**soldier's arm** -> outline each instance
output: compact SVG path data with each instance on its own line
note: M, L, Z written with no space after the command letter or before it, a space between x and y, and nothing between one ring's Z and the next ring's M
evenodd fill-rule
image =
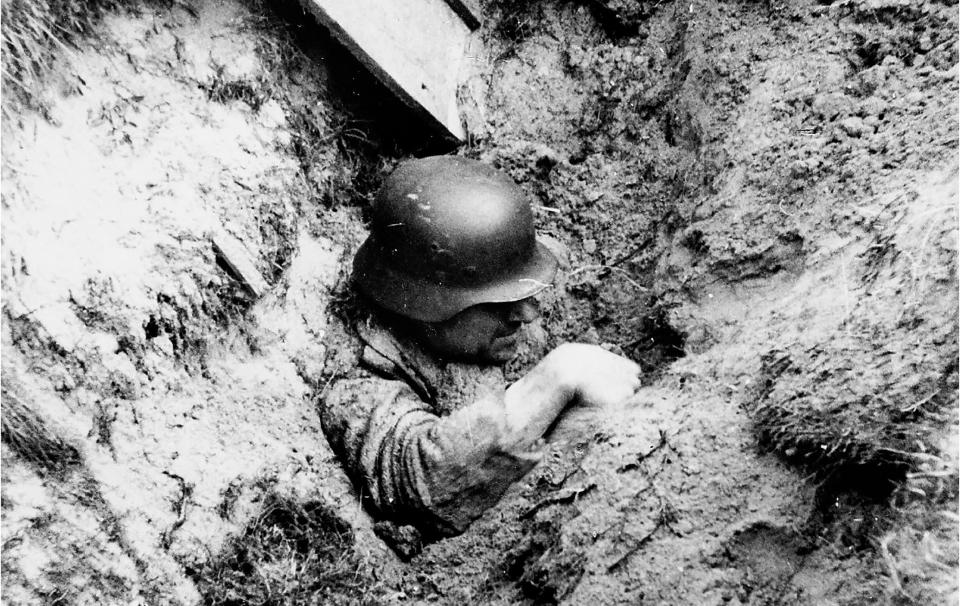
M439 417L403 382L369 378L338 382L322 403L323 426L329 441L353 478L364 500L383 516L401 523L415 525L428 536L448 536L460 533L487 509L497 502L510 485L528 472L539 460L539 454L517 444L508 426L503 393L476 402L444 417Z
M445 417L439 417L403 382L372 378L339 382L323 402L322 417L326 435L369 503L384 516L417 526L429 534L448 536L461 532L475 519L498 501L505 491L539 462L538 441L567 406L575 401L586 406L612 406L626 399L639 385L639 369L634 363L594 346L569 344L555 349L526 375L503 392L473 403Z

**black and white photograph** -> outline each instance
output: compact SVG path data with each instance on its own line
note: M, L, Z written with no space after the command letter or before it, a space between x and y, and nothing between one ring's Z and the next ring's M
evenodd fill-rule
M0 386L0 604L15 606L960 606L960 77L960 5L957 0L0 0Z

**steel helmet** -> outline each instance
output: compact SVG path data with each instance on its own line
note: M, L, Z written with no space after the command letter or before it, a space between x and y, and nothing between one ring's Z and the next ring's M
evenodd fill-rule
M387 310L421 321L436 322L448 319L468 307L482 303L511 302L532 296L550 284L556 273L557 261L553 254L535 238L532 211L524 193L508 176L481 162L453 156L435 156L402 162L387 179L374 202L370 235L354 257L354 279L360 291Z

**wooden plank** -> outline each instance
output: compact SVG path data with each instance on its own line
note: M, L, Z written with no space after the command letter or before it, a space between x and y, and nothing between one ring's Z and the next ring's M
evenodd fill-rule
M216 230L210 237L217 259L223 263L235 279L237 279L254 298L258 298L268 291L269 285L264 279L255 265L247 249L242 242L222 230Z
M381 82L428 126L453 142L462 142L465 137L456 103L457 78L470 32L468 26L445 0L301 0L304 6Z
M477 0L445 0L471 31L478 29L481 23L481 13L478 5Z

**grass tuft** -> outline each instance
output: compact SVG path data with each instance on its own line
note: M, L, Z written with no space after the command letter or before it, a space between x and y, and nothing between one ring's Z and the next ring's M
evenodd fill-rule
M45 78L56 62L56 52L69 46L80 36L90 34L98 21L108 11L115 10L124 4L124 0L4 0L0 6L0 40L2 44L2 64L3 110L6 117L23 109L46 111L41 98L41 90Z
M890 488L915 466L914 452L919 444L928 444L931 436L944 422L947 414L956 404L956 363L948 353L956 348L916 348L910 344L893 342L873 343L870 338L850 340L838 339L808 348L794 347L772 350L763 356L760 387L750 407L761 446L818 473L823 480L838 474L858 476L871 473L875 481L887 481ZM860 360L855 372L848 365L853 358Z
M494 14L492 21L496 23L495 34L504 39L515 43L519 43L536 33L539 23L543 18L543 10L539 3L520 0L494 0L485 7L485 12Z
M376 603L370 593L370 579L364 571L362 561L353 549L354 538L349 527L321 502L300 503L268 492L261 513L248 525L243 534L230 542L220 557L192 574L203 597L203 603L210 606L234 604L290 605L311 604L363 604Z
M892 603L909 604L956 604L960 595L957 573L960 562L960 544L958 540L960 524L956 508L960 478L955 444L943 453L915 453L918 462L914 471L909 473L906 481L895 492L891 501L898 523L877 541L878 551L883 561L887 578L887 592Z
M2 406L0 406L0 439L22 458L36 467L43 474L61 478L69 471L82 463L81 456L77 449L55 434L43 419L29 406L29 402L24 390L12 369L4 367L2 383Z

